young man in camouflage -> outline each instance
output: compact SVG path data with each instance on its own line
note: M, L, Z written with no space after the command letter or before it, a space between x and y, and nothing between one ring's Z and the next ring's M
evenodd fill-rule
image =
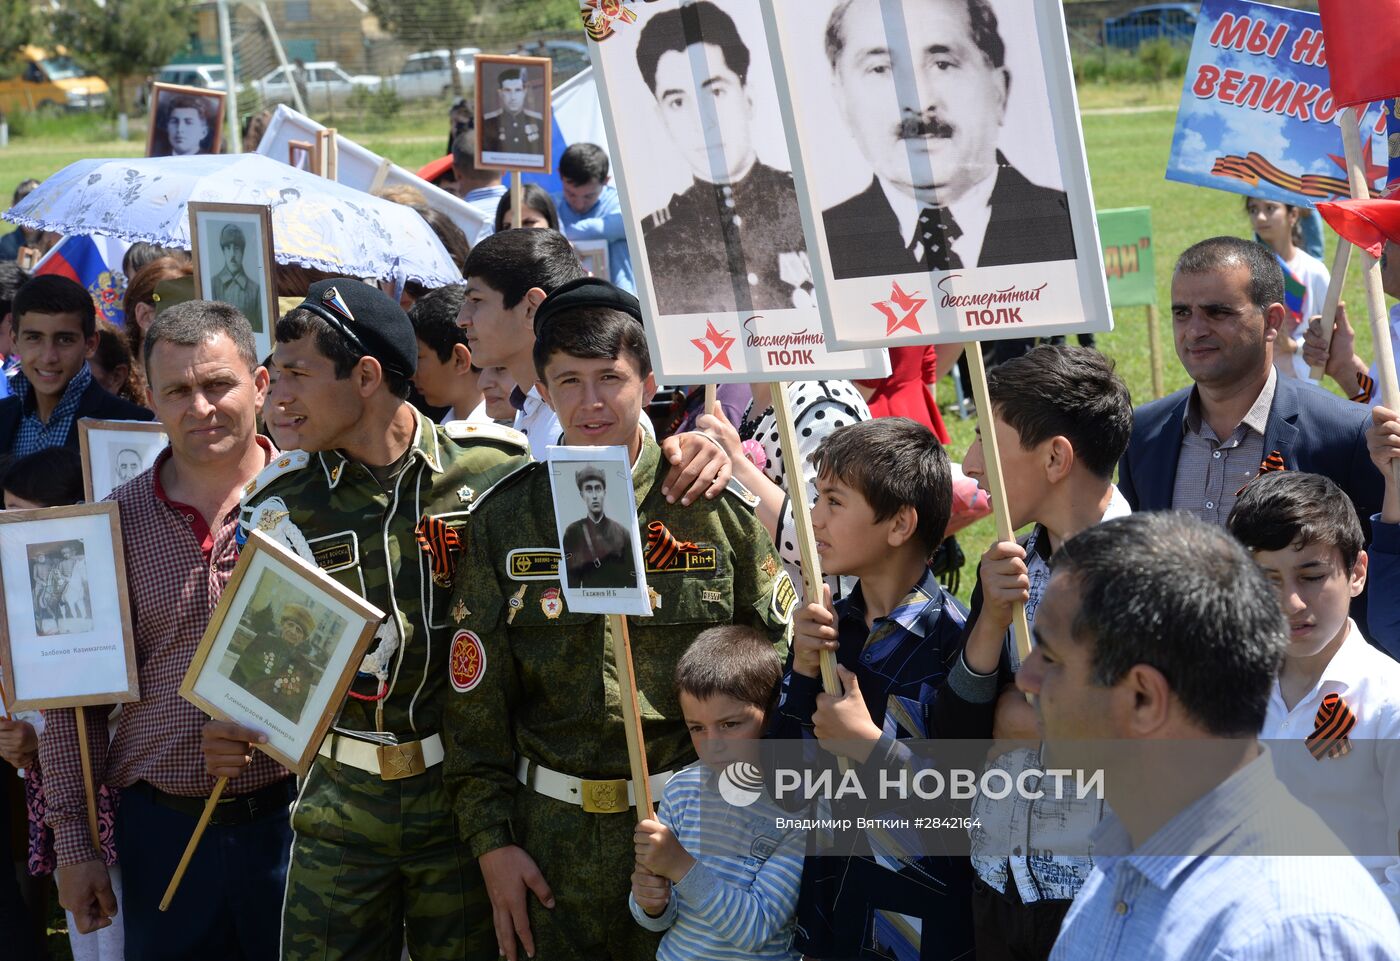
M294 842L282 920L283 961L355 958L398 961L406 939L415 961L496 958L486 894L470 852L454 841L450 802L442 784L441 714L447 690L447 652L452 626L449 595L453 570L467 537L460 529L473 498L528 462L523 436L495 425L462 425L450 432L435 426L404 401L416 363L416 340L410 321L394 300L358 280L339 278L313 284L305 302L278 322L272 366L276 380L264 415L283 448L302 448L283 455L244 489L242 528L267 532L388 614L306 779L293 814ZM213 723L206 728L205 752L212 775L237 772L255 732Z
M460 569L451 613L458 626L451 645L449 679L456 693L447 704L445 781L452 792L462 838L479 860L491 901L500 953L510 959L638 959L655 957L657 937L633 923L626 904L634 862L628 757L623 728L621 696L610 652L607 617L568 611L560 584L561 560L547 469L532 464L471 504L472 532ZM603 280L585 277L556 289L535 312L535 361L543 397L557 410L568 445L626 445L631 455L639 524L646 533L646 568L654 615L629 622L636 678L643 708L643 731L655 795L668 774L695 759L674 691L675 663L697 634L711 625L737 623L760 628L784 654L795 593L752 506L752 496L735 485L729 497L672 505L660 494L666 464L639 425L642 408L656 388L636 299Z

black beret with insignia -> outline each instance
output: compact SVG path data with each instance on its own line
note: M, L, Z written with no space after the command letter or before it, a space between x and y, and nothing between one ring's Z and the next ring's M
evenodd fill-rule
M412 323L400 305L378 288L353 278L332 278L311 284L305 300L298 306L322 318L347 341L353 350L376 359L384 369L409 379L417 370L417 342Z
M583 277L565 283L549 294L536 310L533 323L537 337L551 317L565 311L578 308L597 307L613 309L629 315L639 322L643 322L639 301L635 296L603 279L595 277Z

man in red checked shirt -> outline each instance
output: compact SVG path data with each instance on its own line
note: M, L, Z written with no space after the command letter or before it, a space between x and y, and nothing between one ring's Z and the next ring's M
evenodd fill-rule
M200 749L204 715L177 695L178 688L238 557L236 537L240 493L277 452L256 433L256 420L268 388L268 374L257 362L251 328L239 311L225 304L197 301L171 307L149 328L144 343L149 401L171 442L152 467L111 494L120 509L141 699L124 706L109 746L106 707L86 708L95 778L122 792L114 838L123 881L122 905L128 961L223 961L276 961L282 896L291 838L288 812L296 784L284 769L261 753L227 788L168 912L156 909L214 783ZM41 747L49 824L54 831L60 900L83 933L107 926L118 910L107 869L88 830L74 715L72 709L50 711Z

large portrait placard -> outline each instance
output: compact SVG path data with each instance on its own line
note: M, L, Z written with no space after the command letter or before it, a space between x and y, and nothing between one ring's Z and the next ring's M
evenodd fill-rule
M591 28L590 50L654 365L659 380L668 384L743 382L887 376L888 358L879 351L830 352L821 325L807 239L781 118L782 106L769 60L767 32L760 9L752 0L660 0L632 6L605 31ZM598 13L596 4L580 0L584 13Z
M287 768L303 776L309 768L384 613L257 530L249 538L182 683L180 695L217 719L230 720L267 734L268 743L256 745Z
M0 512L0 658L7 683L8 711L134 702L139 696L118 504L109 502L34 510Z
M548 467L561 551L560 582L568 609L575 612L648 616L652 613L647 591L630 461L626 447L575 447L551 446L548 450Z
M1056 0L762 0L790 145L809 238L812 267L829 341L839 348L964 341L1109 330L1111 320L1061 5Z

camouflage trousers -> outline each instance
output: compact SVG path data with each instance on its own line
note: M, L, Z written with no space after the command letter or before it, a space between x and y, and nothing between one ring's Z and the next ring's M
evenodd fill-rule
M516 795L513 825L518 843L532 856L552 891L556 904L552 910L544 908L532 893L528 898L530 923L535 942L535 961L653 961L661 935L642 929L630 915L628 904L634 861L635 813L596 814L520 787Z
M458 842L450 801L442 783L440 765L419 776L393 781L318 756L309 774L291 820L295 833L283 912L282 961L399 961L406 940L413 961L493 961L498 957L489 902L477 863L466 845Z

